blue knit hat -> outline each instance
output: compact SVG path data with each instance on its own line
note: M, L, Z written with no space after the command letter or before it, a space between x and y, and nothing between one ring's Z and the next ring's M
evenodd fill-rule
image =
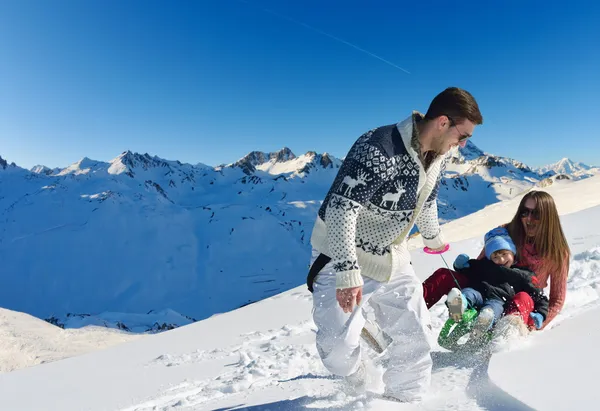
M507 229L502 227L498 227L486 233L484 238L485 242L485 254L488 259L491 259L491 255L495 252L499 250L509 250L516 255L516 248L514 243L509 235Z

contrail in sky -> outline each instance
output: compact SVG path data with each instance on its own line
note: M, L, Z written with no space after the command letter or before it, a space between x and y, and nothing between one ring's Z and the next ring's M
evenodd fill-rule
M349 46L368 55L377 59L383 62L408 74L412 74L410 72L403 68L375 54L356 45L335 36L324 31L314 27L302 22L298 21L274 11L264 8L255 5L245 0L238 0L244 3L249 4L258 8L265 12L269 13L281 18L302 26L316 32L326 36L332 39Z

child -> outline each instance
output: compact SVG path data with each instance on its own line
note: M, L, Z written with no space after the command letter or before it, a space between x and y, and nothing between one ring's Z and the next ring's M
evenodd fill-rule
M515 294L522 291L527 292L532 298L534 302L534 310L531 315L536 328L540 329L548 313L548 300L541 290L535 286L537 279L534 273L528 269L515 267L516 247L505 228L498 227L485 234L485 258L479 260L470 258L465 254L458 255L454 263L454 269L468 277L470 286L461 290L454 288L448 293L447 304L450 317L459 322L468 306L478 309L479 313L470 336L475 339L482 336L502 315L506 303L511 301Z

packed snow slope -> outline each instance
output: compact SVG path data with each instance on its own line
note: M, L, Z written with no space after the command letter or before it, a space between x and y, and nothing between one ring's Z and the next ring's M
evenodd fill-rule
M588 196L588 190L598 194L600 178L594 177L576 183L549 186L562 213L561 219L573 253L565 307L549 328L535 334L525 342L509 346L510 351L491 356L461 356L436 348L433 354L434 368L431 397L419 406L377 403L376 393L381 392L381 367L374 353L365 348L363 354L369 358L370 382L368 396L351 396L341 393L339 379L333 377L320 365L314 344L314 325L311 319L311 296L303 285L251 305L160 334L152 335L101 351L0 375L0 409L23 410L55 409L66 410L263 410L333 409L338 410L492 410L564 410L567 402L577 409L596 409L597 395L591 384L600 361L589 339L600 334L600 324L594 320L600 306L600 229L600 196ZM460 253L478 254L482 246L483 233L506 220L506 206L516 211L519 197L502 204L491 205L477 215L465 217L455 223L462 225L464 238L456 242L450 234L451 249L444 255L448 262ZM443 264L439 257L425 254L420 248L412 246L413 265L421 280ZM431 309L435 334L439 331L447 316L443 301Z
M143 335L129 333L105 327L87 327L83 330L77 329L64 330L47 322L24 313L7 310L0 308L0 372L8 372L35 365L54 361L98 350L136 339Z
M0 372L9 372L15 370L79 355L102 349L139 338L144 334L150 334L170 330L178 326L190 324L195 320L183 316L171 310L154 311L143 314L131 314L104 312L96 315L66 315L62 317L51 317L45 321L27 314L0 308Z
M84 316L98 317L102 312L139 314L170 309L185 315L179 325L187 323L186 318L201 319L261 300L301 284L310 252L309 238L318 207L336 174L342 161L324 153L308 152L298 157L286 148L274 153L253 152L233 164L212 167L201 164L191 165L127 151L109 162L96 161L86 157L65 168L52 170L42 166L27 170L0 160L0 257L3 267L0 273L0 306L45 318L51 318L68 327L80 323L68 320ZM577 176L557 175L547 178L515 160L486 154L470 142L465 148L454 153L440 192L440 212L442 221L449 221L477 211L490 204L512 198L524 190L537 185L547 186L557 180L571 182L593 174L582 168ZM131 323L100 318L113 326L119 322L132 329Z
M564 322L547 334L543 333L532 338L523 349L514 350L492 357L489 370L490 379L496 382L498 388L510 393L517 400L527 404L536 410L587 410L598 409L598 395L597 372L599 364L597 353L597 348L600 337L600 327L598 320L600 309L595 299L590 301L590 309ZM597 276L600 269L600 248L597 247L593 253L596 266L591 274ZM515 370L519 371L518 377L515 376Z

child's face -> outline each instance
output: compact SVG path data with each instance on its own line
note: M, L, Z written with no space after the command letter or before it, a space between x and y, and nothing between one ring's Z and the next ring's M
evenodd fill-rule
M511 267L514 263L514 254L509 250L499 250L491 254L491 259L495 264L500 265L506 267Z

